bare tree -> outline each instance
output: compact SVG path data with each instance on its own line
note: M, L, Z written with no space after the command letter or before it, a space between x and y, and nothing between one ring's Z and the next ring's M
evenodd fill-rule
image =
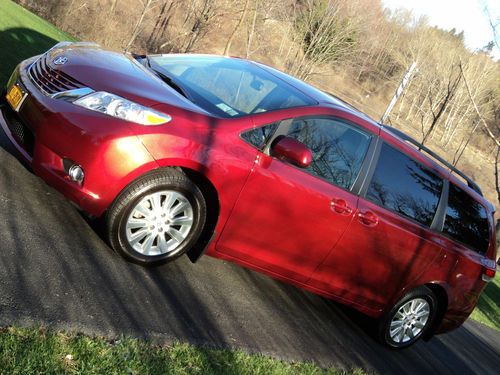
M460 73L455 75L453 78L454 73L451 69L449 76L448 81L446 85L446 90L444 94L439 98L437 104L435 102L435 96L433 95L432 86L429 86L429 89L427 97L429 103L429 107L431 118L431 122L427 129L424 129L424 124L423 117L421 122L422 134L423 135L421 143L424 144L432 133L441 117L452 99L454 95L462 77Z
M187 34L187 40L183 48L183 52L189 52L193 50L197 43L205 37L220 15L220 10L216 0L202 0L201 5L195 5L193 8L193 13L187 16L187 20L191 19L192 23L189 31Z
M298 50L290 65L290 73L295 75L300 78L307 79L311 74L315 66L329 62L333 62L353 52L356 41L356 31L358 26L356 20L347 16L347 8L348 2L342 1L335 2L324 0L306 0L304 3L295 20L295 27L300 39L301 50Z
M473 135L476 131L477 128L480 122L476 119L473 124L470 131L462 140L460 144L456 150L453 159L452 163L455 167L457 165L464 152L472 139Z
M118 0L112 0L112 3L110 8L110 12L111 14L114 13Z
M492 30L493 40L492 40L497 49L500 50L500 38L498 29L500 24L500 19L497 17L496 21L492 18L488 7L486 6L485 5L484 11L486 14L488 18L491 29Z
M479 118L479 119L483 125L489 137L494 141L498 148L499 146L500 148L500 142L491 130L488 124L484 119L480 112L475 100L471 93L471 91L468 83L463 72L462 63L460 62L459 66L461 75L464 79L465 86L467 90L470 99Z
M152 31L148 39L147 43L148 49L157 52L161 49L160 41L164 39L166 33L179 2L174 0L168 0L164 1L160 8L160 11L157 17Z
M249 1L250 0L245 0L244 7L238 20L238 21L230 35L228 39L223 53L224 55L228 55L231 47L231 45L236 34L243 22L245 18L248 9Z
M462 63L459 64L461 74L464 79L464 82L471 101L479 119L479 120L483 125L489 137L495 142L497 149L495 160L495 188L497 195L498 202L500 203L500 195L499 178L498 167L500 148L500 142L491 130L489 126L482 116L476 103L471 93L469 85L465 76L463 72Z
M252 52L252 41L253 43L256 28L258 12L258 8L260 4L260 0L255 0L254 2L254 6L252 20L247 33L247 38L246 53L245 58L249 58Z
M133 30L130 38L124 49L126 51L128 51L130 47L131 47L138 35L140 33L142 24L147 13L153 8L153 4L155 3L155 0L147 0L143 5L143 9L139 18Z
M500 147L497 147L497 149L495 159L495 190L496 188L498 202L500 203L500 192L499 173L499 167L498 167L500 160L499 155L500 157ZM500 220L498 221L499 223L500 221Z

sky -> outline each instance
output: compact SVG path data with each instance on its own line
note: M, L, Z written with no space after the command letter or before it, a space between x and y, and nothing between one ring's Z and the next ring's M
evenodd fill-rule
M473 50L480 49L489 43L493 38L493 33L487 16L484 10L486 6L488 7L492 20L500 21L500 0L382 0L383 5L391 9L406 8L412 10L414 15L418 17L422 15L427 15L430 24L448 30L455 28L457 32L464 31L465 43L467 47ZM500 51L495 48L493 52L496 59L500 59Z

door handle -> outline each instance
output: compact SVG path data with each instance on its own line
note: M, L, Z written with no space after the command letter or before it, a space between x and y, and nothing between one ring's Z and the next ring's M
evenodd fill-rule
M363 224L367 226L372 227L377 225L379 221L379 219L374 213L370 211L362 212L360 211L358 214L358 220Z
M331 203L331 206L335 212L345 215L349 215L351 214L353 210L344 199L333 199Z

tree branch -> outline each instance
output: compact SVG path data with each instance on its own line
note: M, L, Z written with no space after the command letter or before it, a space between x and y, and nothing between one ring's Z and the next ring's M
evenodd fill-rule
M462 68L462 62L460 61L459 65L460 71L464 81L468 95L479 118L485 129L486 129L487 133L492 140L496 143L497 147L500 147L500 142L495 136L492 132L489 126L482 116L474 99L471 93L471 91Z

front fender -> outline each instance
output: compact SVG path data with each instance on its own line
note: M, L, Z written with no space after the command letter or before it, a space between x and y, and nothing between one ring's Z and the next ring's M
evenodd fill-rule
M219 218L216 231L220 233L243 187L255 161L258 151L240 139L238 134L226 133L220 136L208 135L201 137L199 133L190 137L171 134L148 134L139 136L143 144L152 156L159 167L169 167L173 166L187 168L201 174L211 182L217 192L220 207Z

